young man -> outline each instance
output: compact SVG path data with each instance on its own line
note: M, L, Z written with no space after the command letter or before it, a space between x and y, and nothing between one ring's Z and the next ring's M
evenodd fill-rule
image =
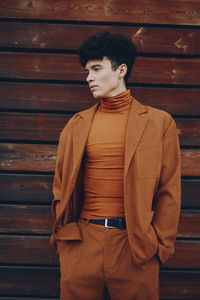
M136 50L130 40L120 35L115 35L105 32L89 38L79 49L79 55L82 66L86 69L88 83L94 98L98 98L99 102L89 109L75 114L63 130L60 136L53 189L54 195L52 209L55 220L53 228L52 243L57 244L60 261L61 280L60 284L62 300L102 300L106 287L112 300L157 300L159 296L159 265L165 262L174 250L174 242L176 237L180 207L180 152L176 126L174 121L168 113L139 103L126 88L126 83L136 56Z

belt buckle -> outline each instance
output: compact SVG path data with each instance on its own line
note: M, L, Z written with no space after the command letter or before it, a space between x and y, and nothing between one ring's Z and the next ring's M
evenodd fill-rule
M105 219L105 225L103 225L107 228L110 228L111 229L116 227L110 226L108 224L108 219Z

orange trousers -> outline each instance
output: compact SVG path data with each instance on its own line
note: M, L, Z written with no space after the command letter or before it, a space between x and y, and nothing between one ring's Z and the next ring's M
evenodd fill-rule
M130 249L126 230L116 229L108 229L103 226L89 223L81 218L78 222L82 237L82 241L69 241L63 242L63 246L59 251L61 280L60 278L60 300L101 300L105 299L105 288L107 289L111 300L159 300L159 263L157 257L155 256L142 266L138 266L134 264Z

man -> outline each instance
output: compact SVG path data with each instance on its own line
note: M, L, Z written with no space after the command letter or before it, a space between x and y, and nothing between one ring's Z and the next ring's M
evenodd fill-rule
M129 39L120 35L113 35L107 32L103 32L86 40L79 50L80 61L87 74L87 81L94 98L98 98L99 102L89 109L75 114L64 128L60 136L53 189L54 195L52 209L55 220L53 228L52 244L57 244L60 261L61 280L60 284L62 300L102 300L106 287L112 300L155 300L159 298L159 265L165 262L174 250L174 242L176 237L180 207L180 152L176 126L174 121L168 113L141 104L134 98L126 87L126 83L136 56L136 49Z

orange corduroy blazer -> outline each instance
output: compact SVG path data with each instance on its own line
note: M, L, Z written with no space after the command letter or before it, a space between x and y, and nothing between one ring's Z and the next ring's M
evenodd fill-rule
M157 255L161 263L164 263L174 251L174 244L177 232L180 209L181 189L180 179L181 175L180 156L180 149L176 125L171 116L165 112L142 104L133 98L126 132L125 149L124 182L124 204L128 238L134 261L136 264L141 265L148 261L152 256ZM59 247L63 247L68 240L81 240L81 234L77 223L76 222L79 216L83 197L83 171L85 147L88 135L94 115L99 104L96 104L89 109L75 114L69 121L62 131L60 136L58 148L57 158L53 188L54 199L52 205L52 211L54 218L53 233L51 239L51 244L57 244L59 252Z

